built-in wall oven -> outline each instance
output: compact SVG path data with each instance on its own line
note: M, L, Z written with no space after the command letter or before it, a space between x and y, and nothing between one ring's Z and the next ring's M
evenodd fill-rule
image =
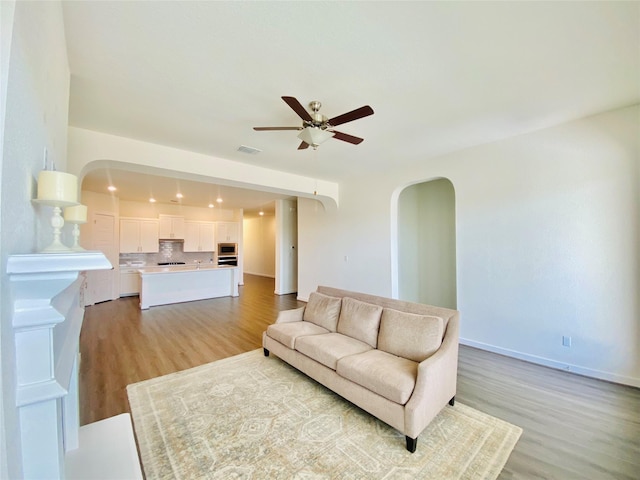
M219 266L238 266L238 258L237 243L218 243L217 253L218 263Z
M218 266L236 266L238 265L238 261L237 256L225 256L223 257L218 257Z

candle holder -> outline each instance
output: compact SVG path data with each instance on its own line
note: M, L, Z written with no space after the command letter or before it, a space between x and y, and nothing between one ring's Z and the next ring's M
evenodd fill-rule
M53 229L53 241L49 246L42 250L42 253L67 253L71 250L61 242L61 230L64 225L64 219L61 214L61 207L66 207L78 205L77 198L77 177L67 173L50 170L44 170L39 173L38 179L37 198L34 202L54 207L51 219L51 225Z
M79 225L87 222L87 206L79 204L75 206L64 208L64 221L73 225L72 235L74 240L71 249L73 251L84 251L85 249L79 245L79 238L80 234Z

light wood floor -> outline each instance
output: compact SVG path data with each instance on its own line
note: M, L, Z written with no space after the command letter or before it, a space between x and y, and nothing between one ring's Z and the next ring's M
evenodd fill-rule
M460 353L457 401L520 426L525 430L499 479L594 479L640 479L640 389L613 384L539 366L461 345ZM80 342L81 355L80 386L81 422L85 424L129 411L125 388L128 384L189 368L261 347L261 335L267 325L273 322L278 311L302 305L293 295L275 296L273 279L245 275L245 286L241 287L240 297L206 300L176 305L153 307L145 312L139 310L136 296L87 307Z

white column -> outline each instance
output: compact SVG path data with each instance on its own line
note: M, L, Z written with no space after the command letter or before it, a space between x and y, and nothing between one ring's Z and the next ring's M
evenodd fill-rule
M297 202L285 199L276 200L276 249L275 294L281 295L297 292Z

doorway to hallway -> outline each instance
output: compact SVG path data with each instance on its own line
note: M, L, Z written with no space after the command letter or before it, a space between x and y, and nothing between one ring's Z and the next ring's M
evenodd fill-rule
M398 298L410 301L435 305L455 309L457 305L456 274L455 190L452 183L447 179L442 178L408 186L401 192L398 201Z

